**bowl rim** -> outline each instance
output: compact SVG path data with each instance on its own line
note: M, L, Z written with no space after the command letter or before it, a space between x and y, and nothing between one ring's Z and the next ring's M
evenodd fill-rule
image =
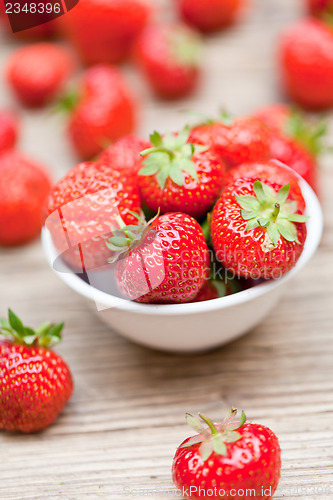
M44 227L42 231L42 244L46 258L50 266L63 282L78 293L100 305L102 309L114 309L129 312L133 312L145 315L180 315L197 314L236 306L252 300L276 289L288 281L303 268L313 255L319 246L323 230L323 216L320 203L312 188L301 178L300 185L306 204L306 214L311 216L307 222L307 235L305 245L302 254L294 267L282 277L274 280L270 280L232 295L207 301L178 304L143 304L117 297L97 289L83 280L64 265L67 272L61 272L53 269L53 263L57 255L49 231Z

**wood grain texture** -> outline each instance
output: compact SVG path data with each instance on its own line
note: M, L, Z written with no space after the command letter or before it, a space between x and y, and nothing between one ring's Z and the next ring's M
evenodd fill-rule
M246 336L214 352L199 356L183 357L153 352L130 343L110 331L76 294L67 288L47 267L39 242L17 249L0 250L0 314L4 315L9 305L34 327L45 320L64 320L66 324L64 340L58 349L71 367L75 381L75 391L72 399L56 423L41 434L28 436L0 434L0 500L79 500L137 498L176 499L170 472L173 454L177 445L189 434L183 418L186 411L205 411L217 419L232 405L246 409L249 418L271 427L280 438L283 461L282 479L275 499L333 499L333 306L333 170L330 156L322 159L321 185L325 222L325 232L320 249L310 263L291 284L286 295L269 317L257 328ZM301 15L301 0L253 0L241 23L226 33L208 38L205 59L206 72L202 86L193 97L176 104L162 103L152 98L133 68L125 67L127 75L142 102L140 133L147 134L156 128L174 130L185 122L181 109L194 109L213 115L221 105L238 114L247 113L262 105L280 99L275 66L275 42L282 28ZM64 137L62 118L45 112L23 113L22 149L49 165L56 180L76 162ZM0 63L2 67L15 45L1 38ZM12 101L1 77L1 106ZM164 0L164 16L170 15L170 1Z

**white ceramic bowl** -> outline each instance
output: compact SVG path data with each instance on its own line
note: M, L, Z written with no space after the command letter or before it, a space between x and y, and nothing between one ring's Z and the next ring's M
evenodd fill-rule
M280 279L265 282L257 286L230 296L204 302L169 305L147 305L129 301L99 290L83 280L68 269L64 272L54 270L53 263L57 255L47 230L43 228L42 241L48 262L59 277L72 289L87 299L90 304L102 320L113 330L137 343L159 350L182 353L191 353L203 351L218 347L240 336L255 327L270 311L284 292L289 282L311 258L319 245L323 228L323 219L320 204L315 194L305 181L300 181L307 208L307 215L311 216L307 224L307 238L303 252L295 267Z

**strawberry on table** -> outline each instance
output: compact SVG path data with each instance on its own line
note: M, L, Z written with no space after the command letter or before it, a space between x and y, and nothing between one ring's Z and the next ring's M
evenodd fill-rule
M10 58L7 69L7 79L12 89L22 104L31 107L40 107L50 102L59 94L74 68L74 62L72 56L67 49L52 43L42 42L37 44L27 45L16 50Z
M132 95L119 69L104 65L97 65L85 71L76 93L68 104L69 115L68 134L74 148L80 157L90 160L103 150L108 145L123 136L132 133L135 125L136 106Z
M235 22L236 18L239 13L240 9L244 5L244 0L176 0L180 12L184 20L203 32L210 32L217 31L226 27Z
M110 262L117 262L115 274L118 287L125 298L143 303L181 303L188 302L194 299L209 276L209 251L200 225L191 216L181 213L169 213L161 216L157 216L147 224L140 217L138 226L130 226L120 225L119 229L113 231L113 236L107 245L110 251Z
M142 166L142 158L140 155L141 151L150 147L151 145L149 142L133 135L128 135L119 139L105 150L101 154L98 158L97 163L106 165L113 169L123 173L124 175L131 176L136 176L139 170Z
M63 323L57 324L45 323L35 330L24 326L19 318L9 308L8 319L0 319L0 334L3 338L0 342L0 428L9 431L19 431L25 433L37 432L49 426L58 416L71 396L73 388L72 378L68 367L61 357L51 350L52 346L60 342Z
M26 157L17 151L12 150L8 150L0 154L0 245L17 245L28 242L37 236L40 232L42 224L42 217L43 207L51 188L50 178L45 168L37 162Z
M45 214L47 218L46 225L50 232L55 246L65 262L75 271L80 272L91 270L107 265L107 259L110 253L104 244L111 235L111 225L115 223L116 219L120 216L126 224L136 225L138 221L132 212L141 213L141 202L140 195L135 178L125 177L122 172L114 169L106 164L98 164L85 162L78 165L73 168L54 186L47 200Z
M201 42L199 35L187 27L182 25L153 25L146 28L137 41L135 50L137 62L148 83L156 94L163 98L179 98L187 95L192 92L197 85L199 79L200 71Z
M155 131L150 137L152 147L140 153L145 157L144 166L139 172L138 181L142 197L148 208L155 213L160 209L161 213L180 211L199 219L204 217L219 195L224 185L225 167L219 156L207 146L189 143L189 128L185 127L179 134L167 134L163 137Z
M78 5L61 19L65 33L77 49L83 61L87 64L118 63L128 56L137 37L148 22L151 16L151 2L140 0L81 0Z
M299 21L288 28L283 34L280 41L279 50L279 61L282 84L283 88L290 98L303 107L315 110L330 108L333 104L333 31L331 27L316 19L312 18L307 18Z
M229 270L241 277L254 278L277 279L290 270L296 263L302 253L306 237L306 227L305 223L308 218L300 214L296 202L289 199L290 185L283 186L269 181L262 182L257 179L240 178L226 187L214 208L211 223L212 240L217 259Z
M189 500L209 499L242 500L248 497L246 492L251 490L251 497L261 500L270 500L276 491L280 477L281 465L281 453L278 438L270 429L262 425L247 422L243 411L239 422L233 420L238 411L232 408L229 414L221 423L214 424L208 417L200 413L198 418L187 413L186 418L187 422L197 434L185 440L177 449L173 461L172 470L173 480L176 485Z
M13 111L5 109L1 109L0 112L0 153L8 149L12 149L15 145L17 141L18 134L19 120L17 114Z
M193 128L190 135L189 141L194 143L205 144L213 147L230 168L245 162L268 160L270 156L269 134L265 126L259 120L250 117L238 118L233 121L228 117L224 117L222 121L216 121L209 120L205 123Z

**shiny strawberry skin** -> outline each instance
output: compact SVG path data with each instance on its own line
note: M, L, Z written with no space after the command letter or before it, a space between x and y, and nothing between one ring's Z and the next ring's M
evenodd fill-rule
M0 244L6 246L17 245L28 242L34 238L39 234L42 224L42 212L44 204L51 188L51 184L49 176L45 168L34 161L13 150L9 150L0 154Z
M84 0L65 16L62 19L64 29L70 39L76 47L83 61L87 64L118 63L129 55L135 40L147 23L151 16L151 9L148 2L140 0Z
M13 344L7 341L0 341L0 429L11 431L20 431L26 433L39 431L50 425L62 410L72 394L73 384L70 372L64 361L54 352L40 347L36 348Z
M176 38L179 33L187 39L187 43L191 44L195 35L190 29L180 25L169 26L163 25L153 25L146 28L140 36L136 44L135 51L137 63L150 86L157 95L163 98L171 99L183 97L191 93L197 85L200 73L199 58L183 61L180 56L176 46Z
M142 197L149 209L151 209L156 214L159 208L161 213L181 211L191 216L199 219L203 217L211 207L221 192L225 184L224 181L226 170L224 165L217 154L213 150L208 150L202 153L196 154L191 158L194 164L197 172L198 180L193 179L187 172L184 172L184 179L183 186L178 186L168 177L164 189L161 189L155 177L149 176L139 175L138 181Z
M204 462L201 456L198 443L184 448L178 447L173 460L172 473L174 483L184 494L188 498L192 500L206 500L210 498L230 500L241 500L246 497L241 491L255 489L255 498L261 500L268 500L272 498L277 487L280 476L281 462L281 455L279 443L275 434L265 426L248 423L239 428L237 432L241 433L241 438L237 442L227 443L227 455L223 456L212 453L208 460ZM209 489L213 491L216 487L215 494L208 493ZM263 494L263 490L267 490L268 495ZM188 438L181 445L186 444Z
M74 68L74 63L71 54L64 48L52 43L44 42L36 44L24 46L16 50L9 60L7 71L7 79L11 87L19 100L25 105L31 107L39 107L45 105L59 94Z
M176 0L181 14L184 20L198 29L204 32L210 32L219 30L233 23L235 20L240 9L244 2L243 0Z
M233 184L227 186L215 206L213 212L211 224L212 242L217 259L228 269L240 277L274 279L281 277L293 267L299 258L303 250L307 232L305 224L296 224L299 243L290 242L281 237L276 248L270 251L265 251L265 243L266 229L261 226L246 232L247 221L243 219L240 212L241 208L234 195L243 196L254 196L253 186L255 179L238 178ZM264 182L277 192L283 186L269 182Z
M99 65L85 71L79 91L79 100L70 115L68 130L69 136L74 148L83 159L91 159L103 150L107 143L113 142L125 135L132 133L135 123L136 110L134 100L119 70L105 65Z
M260 162L243 164L230 170L229 171L226 178L226 185L231 184L240 178L258 179L265 182L274 179L274 182L282 186L290 183L290 191L289 195L290 199L296 201L299 213L304 213L305 209L305 203L299 183L299 178L292 170L282 163L278 162L275 159L268 162Z
M195 143L211 145L226 163L230 168L246 162L260 161L269 159L270 155L269 142L269 136L268 132L263 124L254 118L239 118L234 121L231 126L220 123L209 124L196 127L192 130L189 141Z
M141 213L141 199L135 180L126 177L111 167L103 164L99 165L92 163L81 163L69 171L54 187L49 195L45 211L47 219L46 224L51 233L54 245L62 255L63 260L74 270L82 272L106 266L110 253L105 243L110 237L111 230L110 225L115 223L115 217L119 214L126 224L137 224L137 220L130 212ZM68 242L64 235L64 229L72 242L72 248L68 250Z
M287 94L296 102L300 105L307 108L316 110L328 108L333 105L333 31L321 21L309 18L299 21L288 29L283 35L280 41L279 54L282 83Z
M12 149L15 145L17 141L18 133L19 122L18 117L15 112L9 110L0 110L0 153L7 149Z
M149 142L135 136L128 135L119 139L100 154L96 164L103 164L128 176L136 176L142 165L142 157L140 156L140 152L150 147L150 143Z
M152 223L151 228L140 245L130 252L128 256L118 262L116 269L116 281L121 292L126 298L143 303L181 303L191 301L197 294L209 276L209 251L201 228L197 222L191 217L182 213L169 213L159 217Z

